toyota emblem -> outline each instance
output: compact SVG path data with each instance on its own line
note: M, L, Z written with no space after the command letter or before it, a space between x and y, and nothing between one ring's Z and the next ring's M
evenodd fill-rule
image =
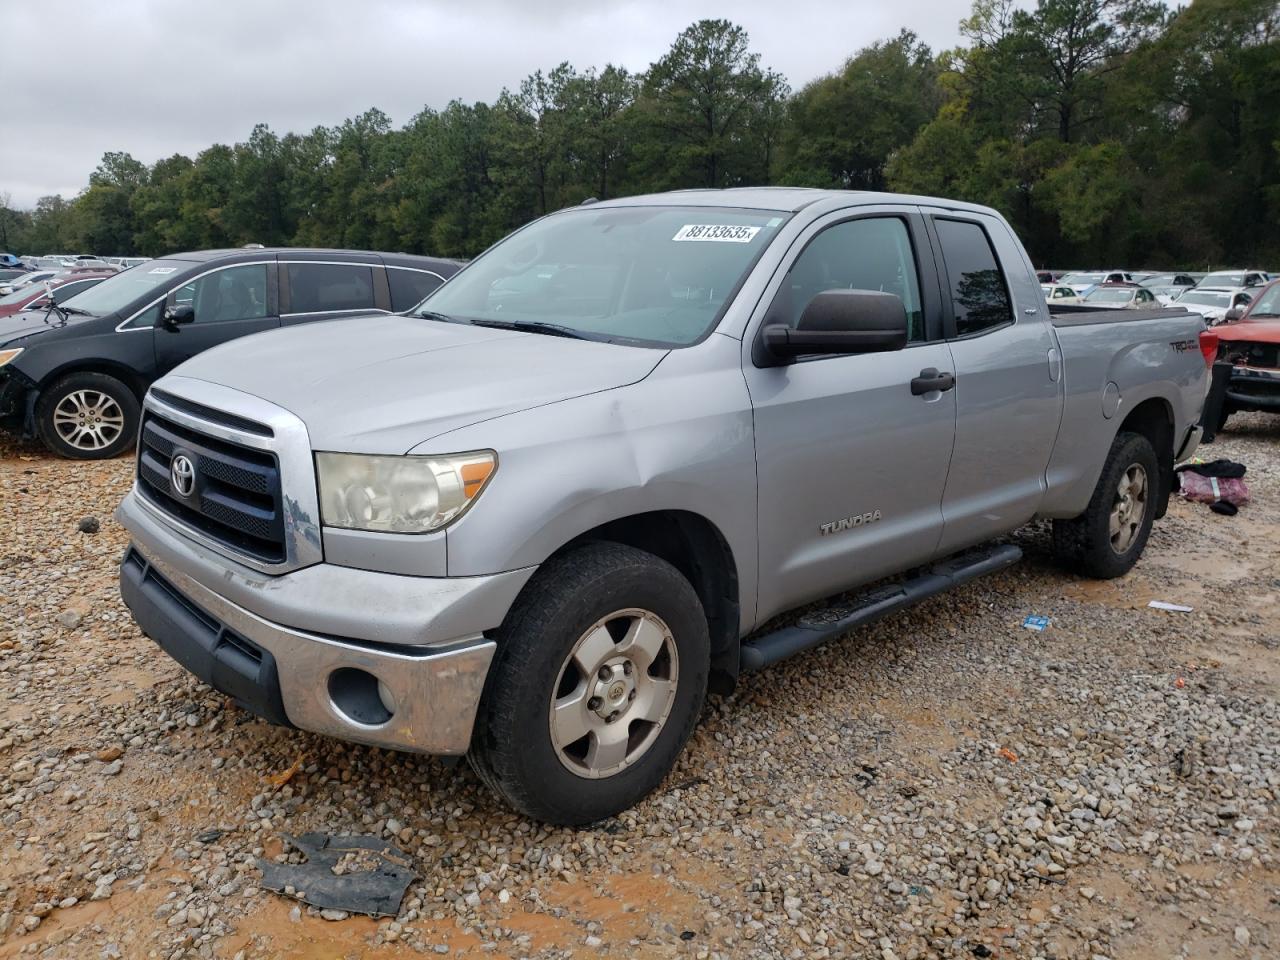
M194 465L190 458L183 454L179 454L171 461L170 476L171 483L176 493L183 497L189 497L194 490L195 482L195 474Z

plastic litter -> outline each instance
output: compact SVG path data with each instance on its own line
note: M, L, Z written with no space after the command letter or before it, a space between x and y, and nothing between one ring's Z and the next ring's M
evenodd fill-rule
M1040 632L1044 631L1050 623L1050 618L1045 616L1035 615L1029 615L1024 620L1022 625L1025 628Z
M1151 600L1147 606L1151 608L1173 612L1193 612L1193 607L1156 600Z
M333 836L309 832L298 837L282 834L282 840L308 857L303 864L282 864L260 859L257 864L262 873L262 887L294 897L322 909L332 909L378 917L396 917L407 887L416 877L409 857L393 845L371 836Z
M301 768L305 758L301 756L295 760L291 766L277 774L268 775L265 779L273 786L277 788L283 787L286 784L296 775Z

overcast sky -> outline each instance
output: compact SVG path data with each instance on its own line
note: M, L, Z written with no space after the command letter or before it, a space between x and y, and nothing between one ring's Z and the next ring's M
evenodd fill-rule
M108 2L0 0L0 85L7 93L0 147L0 195L8 193L15 207L30 207L43 194L75 195L106 150L125 150L146 164L179 151L191 157L214 142L244 141L255 123L266 122L279 133L332 125L376 105L401 126L424 106L441 107L452 99L492 101L504 87L515 87L528 73L566 61L581 69L613 62L639 72L664 53L680 30L699 17L728 17L746 28L764 64L784 73L794 88L839 67L851 53L906 26L936 49L954 46L970 0L824 0L449 0L112 0Z

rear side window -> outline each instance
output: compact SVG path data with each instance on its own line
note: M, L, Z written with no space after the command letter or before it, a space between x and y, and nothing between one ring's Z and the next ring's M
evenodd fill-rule
M388 267L387 272L391 298L392 310L398 312L408 310L423 300L444 281L433 273L411 269Z
M957 335L966 336L1012 322L1014 318L1010 296L991 244L983 228L976 223L936 218L935 223L950 285Z
M291 263L286 265L290 294L290 312L295 314L369 309L374 307L372 267L354 264Z

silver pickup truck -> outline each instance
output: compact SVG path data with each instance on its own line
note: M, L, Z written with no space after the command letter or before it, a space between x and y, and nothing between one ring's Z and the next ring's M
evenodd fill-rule
M539 219L498 243L407 314L359 316L253 336L204 352L155 384L145 399L134 486L117 513L133 539L121 568L122 593L141 628L180 664L252 712L277 723L391 749L468 757L481 778L518 810L546 821L578 825L617 813L653 791L678 758L709 692L729 692L739 676L1019 559L1017 546L991 542L1036 518L1052 518L1054 547L1072 572L1116 578L1135 564L1170 495L1174 463L1196 449L1211 345L1201 317L1181 310L1049 312L1030 262L1008 224L993 210L944 200L872 193L756 188L682 192L587 204Z

